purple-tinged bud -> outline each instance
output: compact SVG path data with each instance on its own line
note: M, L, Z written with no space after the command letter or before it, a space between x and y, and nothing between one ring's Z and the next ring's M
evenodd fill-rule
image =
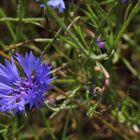
M99 39L96 43L97 45L100 49L102 53L106 53L107 51L105 47L105 45L104 41L100 40Z

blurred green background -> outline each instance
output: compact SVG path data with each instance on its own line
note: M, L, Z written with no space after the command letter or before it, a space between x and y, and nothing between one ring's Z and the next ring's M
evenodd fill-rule
M4 58L9 59L15 50L22 54L31 50L46 63L53 65L53 76L57 77L53 84L55 87L49 91L46 95L48 99L43 107L41 105L39 110L28 110L26 114L18 114L15 116L8 114L0 113L0 140L124 140L140 140L140 51L140 0L136 0L123 3L119 0L77 0L74 2L65 0L66 8L63 13L59 14L57 10L49 7L45 9L41 9L38 4L33 0L1 0L0 5L0 62L3 63ZM97 46L97 40L101 40L105 42L106 51L104 54Z

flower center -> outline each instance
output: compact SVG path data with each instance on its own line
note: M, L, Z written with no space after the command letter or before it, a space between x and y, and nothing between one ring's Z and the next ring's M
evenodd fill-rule
M13 93L11 95L27 94L28 94L28 90L31 90L33 88L34 82L34 77L32 76L29 78L21 78L21 80L19 81L15 81L13 84Z

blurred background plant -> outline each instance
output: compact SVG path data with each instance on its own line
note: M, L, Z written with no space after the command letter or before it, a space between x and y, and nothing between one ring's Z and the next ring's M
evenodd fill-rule
M27 111L26 117L22 114L18 114L14 117L9 114L0 113L0 140L47 140L91 140L96 139L119 140L123 139L128 140L139 140L140 136L140 109L139 105L140 101L140 54L140 42L139 38L140 34L140 0L127 1L119 0L74 0L72 1L64 0L66 8L62 13L58 13L58 9L55 10L48 6L44 9L39 7L39 3L34 0L1 0L0 7L0 60L2 64L5 58L9 60L15 49L20 53L23 54L27 51L31 50L44 61L53 65L53 74L57 77L52 84L56 86L46 94L48 99L43 107L38 110Z

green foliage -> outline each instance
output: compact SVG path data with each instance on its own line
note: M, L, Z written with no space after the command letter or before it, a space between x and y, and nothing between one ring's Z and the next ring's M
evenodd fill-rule
M140 109L139 105L140 101L140 64L140 51L139 47L140 42L139 38L140 34L140 0L135 0L122 4L120 0L77 0L77 4L69 3L64 11L60 14L55 10L50 7L46 7L46 9L40 9L39 4L32 0L1 0L0 7L0 60L2 63L4 58L9 59L14 50L23 54L27 51L31 50L45 62L50 62L53 66L53 76L57 77L52 84L56 87L50 90L46 95L48 99L40 110L30 110L25 114L19 114L12 116L9 114L0 113L0 140L81 140L100 140L108 139L119 140L123 139L128 140L139 140L140 130ZM97 44L97 40L104 41L107 52L103 54Z

